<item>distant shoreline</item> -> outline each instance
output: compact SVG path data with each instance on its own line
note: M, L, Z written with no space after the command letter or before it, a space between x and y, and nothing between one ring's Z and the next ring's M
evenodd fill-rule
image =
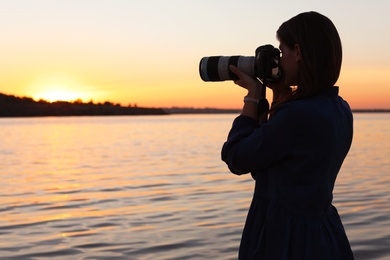
M176 108L163 108L164 110L168 112L168 114L222 114L239 113L242 111L239 109L228 109L208 108L180 108L174 107ZM352 109L353 114L354 113L390 113L390 109Z
M390 113L390 109L352 109L352 112L355 113Z
M0 94L0 117L34 117L57 116L106 116L135 115L159 115L182 114L227 114L240 113L239 109L200 108L184 107L160 108L149 108L133 106L124 107L119 104L114 104L110 102L98 103L96 104L92 102L86 103L79 101L69 102L63 101L59 101L51 103L44 100L36 101L28 97L18 97L11 95ZM390 109L353 109L352 113L390 113Z
M86 103L79 101L70 102L60 101L51 103L44 100L36 101L28 97L17 97L0 93L0 117L36 117L59 116L109 116L132 115L167 115L168 113L162 109L158 108L145 108L133 106L124 107L118 104L114 104L110 102L98 103L96 104L92 102Z

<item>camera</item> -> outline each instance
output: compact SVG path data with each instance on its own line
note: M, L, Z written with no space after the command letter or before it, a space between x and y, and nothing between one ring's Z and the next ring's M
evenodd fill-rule
M203 81L214 81L237 80L238 78L229 68L230 65L234 65L239 69L252 77L258 78L263 82L273 82L278 81L281 77L281 70L279 66L280 56L280 50L271 45L267 44L268 45L263 45L257 48L255 52L255 56L211 56L202 58L199 65L199 72Z

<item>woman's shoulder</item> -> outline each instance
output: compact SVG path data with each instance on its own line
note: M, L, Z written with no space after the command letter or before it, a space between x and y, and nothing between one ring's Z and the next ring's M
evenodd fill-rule
M294 100L281 104L277 107L271 117L272 118L277 119L287 120L291 122L299 123L299 122L307 124L308 122L313 123L317 122L322 124L328 121L332 121L341 116L344 117L341 115L351 114L351 111L347 103L339 96L331 98L322 96L316 96L308 98Z

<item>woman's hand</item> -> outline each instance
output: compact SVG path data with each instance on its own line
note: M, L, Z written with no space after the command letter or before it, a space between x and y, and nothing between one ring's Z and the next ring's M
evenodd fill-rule
M248 90L248 97L259 99L262 98L261 95L262 91L261 91L263 86L262 85L257 79L253 78L247 74L243 72L236 67L230 64L229 68L233 73L239 77L239 79L234 81L234 83Z

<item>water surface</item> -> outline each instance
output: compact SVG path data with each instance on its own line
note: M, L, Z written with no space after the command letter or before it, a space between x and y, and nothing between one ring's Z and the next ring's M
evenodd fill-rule
M252 194L254 184L250 176L236 176L229 173L226 166L220 159L220 150L235 115L190 115L122 117L64 117L0 119L0 175L3 180L0 187L0 256L9 259L236 259L241 233ZM390 158L390 114L355 114L355 134L353 145L336 182L334 202L340 213L357 259L390 259L390 195Z

